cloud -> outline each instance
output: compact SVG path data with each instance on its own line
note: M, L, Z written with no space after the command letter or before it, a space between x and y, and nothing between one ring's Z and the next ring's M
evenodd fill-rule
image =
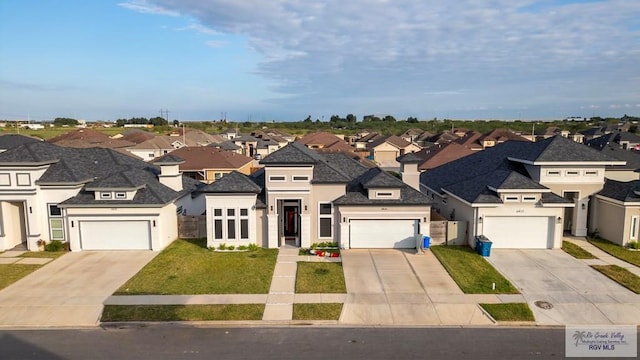
M201 24L193 23L192 23L187 26L180 28L176 29L179 31L187 31L185 30L194 31L207 35L215 36L216 35L220 35L221 33L208 27Z
M445 89L467 89L464 95L477 96L478 103L496 106L512 101L522 108L538 91L551 99L562 97L573 85L605 80L618 88L607 97L619 94L621 103L632 101L634 84L629 79L638 76L640 2L620 0L599 1L498 0L489 2L476 0L444 1L431 0L377 1L366 0L330 1L275 0L271 1L186 0L149 0L124 3L135 10L156 13L181 14L197 21L205 29L221 33L242 35L251 49L263 57L255 72L273 81L276 92L301 97L314 97L327 103L351 98L356 103L375 97L391 102L410 96L413 102L422 101L421 96L459 94ZM589 93L584 89L578 89L586 98L575 100L585 107L605 89L592 88Z
M133 0L128 2L118 3L117 5L124 8L138 12L146 14L162 15L169 16L180 16L179 12L168 10L159 6L151 4L144 0Z

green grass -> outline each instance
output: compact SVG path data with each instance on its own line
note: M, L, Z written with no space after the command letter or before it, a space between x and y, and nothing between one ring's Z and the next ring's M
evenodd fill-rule
M211 294L249 294L268 293L275 265L277 254L277 249L259 249L255 251L221 253L208 250L205 246L207 240L198 240L190 241L178 239L159 254L137 274L123 285L115 294L120 295L132 295L149 294L170 295Z
M635 265L640 267L640 252L636 251L632 251L613 243L606 240L600 239L591 239L590 237L589 241L590 243L613 256L627 262Z
M597 257L596 257L590 253L579 246L567 241L563 241L562 247L562 251L563 250L575 258L580 259L597 259Z
M527 303L500 303L498 304L480 304L480 306L486 310L496 321L535 321L535 318Z
M346 293L346 288L342 264L333 262L298 262L297 268L296 289L296 293Z
M19 257L30 258L50 258L55 259L59 257L68 253L69 252L61 251L52 252L46 251L32 251L34 252L29 251L31 252L26 252L20 255L19 256Z
M8 286L28 275L42 266L43 265L29 264L0 264L0 289L3 289Z
M261 320L263 315L265 304L229 304L221 305L217 304L215 305L138 305L134 306L124 305L105 305L101 319L102 322L130 321L201 321L224 320Z
M343 304L339 303L299 303L293 305L293 320L338 320L342 310Z
M474 250L465 246L446 246L440 245L429 248L442 264L453 279L465 294L515 294L519 293L517 289L485 260L482 256L474 252ZM495 290L492 289L492 283L495 283Z
M623 286L637 294L640 294L640 278L626 269L622 267L615 265L592 265L592 269L593 268Z

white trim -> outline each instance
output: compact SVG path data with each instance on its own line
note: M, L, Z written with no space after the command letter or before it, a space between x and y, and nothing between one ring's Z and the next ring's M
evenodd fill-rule
M292 175L292 182L308 182L310 181L310 177L307 175ZM296 179L297 177L300 178L304 178L302 179Z
M631 215L630 223L631 221L630 228L630 239L633 240L637 240L638 238L638 229L640 221L640 216L636 215L632 216Z
M510 202L520 202L520 196L518 195L508 195L504 196L503 200L505 203Z
M580 176L580 171L578 170L565 170L565 176L571 177L575 177Z
M507 159L511 161L518 162L531 165L548 166L571 166L575 165L580 166L588 166L611 165L626 165L626 161L533 161L520 159L512 157L507 157Z
M606 202L611 203L622 206L640 206L640 202L625 202L607 197L602 195L595 195L596 197L597 198Z
M285 175L269 175L268 180L270 182L276 182L278 183L287 181L287 176Z
M324 202L318 202L318 238L326 239L333 238L334 234L334 207L332 202L328 201ZM331 220L330 228L331 234L328 236L321 236L321 219L327 219L327 218ZM321 209L322 205L326 205L327 203L330 207L330 214L322 214Z
M100 199L112 199L112 193L110 192L100 192Z
M384 191L380 192L381 191L376 191L376 198L389 198L393 197L393 192Z

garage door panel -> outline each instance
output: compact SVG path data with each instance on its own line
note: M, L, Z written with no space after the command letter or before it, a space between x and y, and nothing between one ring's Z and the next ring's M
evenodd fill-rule
M148 220L142 221L79 221L81 246L83 250L146 250L151 249L150 225Z
M350 248L415 248L415 235L417 232L417 220L350 220Z
M545 249L551 247L552 242L550 240L553 234L551 227L551 217L490 217L484 216L483 233L489 240L493 242L492 248L511 248L534 249Z

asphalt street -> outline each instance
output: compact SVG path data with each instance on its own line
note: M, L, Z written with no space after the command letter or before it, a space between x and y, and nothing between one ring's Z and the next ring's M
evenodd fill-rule
M426 328L394 327L378 328L296 327L249 328L245 327L197 327L180 324L127 324L92 329L70 330L13 330L0 332L1 359L15 359L227 359L237 360L266 359L467 359L564 359L564 328L462 328L458 327Z

